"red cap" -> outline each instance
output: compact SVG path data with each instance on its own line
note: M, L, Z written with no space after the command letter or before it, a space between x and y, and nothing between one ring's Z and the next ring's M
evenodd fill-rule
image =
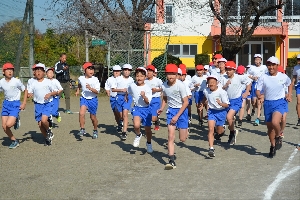
M214 58L219 59L224 57L220 54L216 54L215 53Z
M284 68L280 65L279 67L278 65L278 71L282 73L286 73L285 72Z
M177 65L173 64L167 64L165 70L166 73L170 72L173 73L178 73L178 69Z
M186 65L184 64L179 64L179 68L181 69L185 68L186 70Z
M36 66L36 65L35 63L32 67L33 70Z
M182 69L182 75L186 75L187 73L187 72L186 68L182 68L181 71Z
M90 62L87 62L83 64L83 68L84 70L88 68L89 67L93 66L94 65Z
M196 70L204 70L204 66L202 65L197 65L196 68Z
M14 69L14 68L13 64L12 64L8 62L9 63L6 63L4 64L2 69L3 71L7 69Z
M155 71L155 67L153 65L149 65L145 68L148 70L150 70Z
M237 67L237 71L236 69L237 74L244 74L245 70L245 67L243 65L240 65Z
M49 72L47 71L52 70L54 73L54 68L48 68L44 71Z
M214 65L214 63L212 62L210 62L209 65L210 66Z
M236 69L236 65L234 61L227 61L225 65L225 68Z

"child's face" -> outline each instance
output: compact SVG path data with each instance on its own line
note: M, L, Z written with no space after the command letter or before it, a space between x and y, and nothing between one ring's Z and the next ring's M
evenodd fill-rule
M167 75L166 76L169 83L174 83L176 81L177 77L177 73L175 72L169 72L165 74Z
M271 63L267 63L268 70L270 75L276 74L278 71L278 65L276 64Z
M156 71L155 73L154 71L153 76L156 77L157 75Z
M211 91L215 91L217 88L218 83L216 79L210 78L208 81L208 87L209 87Z
M45 72L43 68L37 67L33 70L35 70L35 77L39 80L44 78L45 74Z
M54 77L54 73L53 70L48 70L46 74L46 75L48 79L52 79Z
M7 78L12 78L13 76L14 70L12 69L6 69L4 72L4 76Z
M202 70L198 70L196 71L198 76L202 76L204 71Z
M136 72L136 81L138 85L143 85L146 78L146 75L143 75L142 72Z
M177 75L177 79L180 80L181 80L182 75L178 74Z
M154 75L154 71L150 70L147 70L147 76L148 78L152 78Z
M262 59L258 57L257 56L254 60L256 66L260 66L261 64Z
M225 70L225 62L219 62L218 65L220 70L223 71Z
M226 68L226 73L228 77L232 77L234 75L235 71L235 70L230 68Z
M91 67L86 68L85 72L85 76L88 77L92 77L94 74L94 67L90 66Z
M120 76L121 72L122 71L113 71L113 76L116 77Z
M183 74L181 77L181 81L185 81L186 77L186 74Z
M131 70L127 69L123 69L123 76L128 77L130 76Z

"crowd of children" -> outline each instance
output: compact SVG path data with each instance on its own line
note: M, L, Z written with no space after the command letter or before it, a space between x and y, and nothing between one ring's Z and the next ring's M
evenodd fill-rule
M183 143L188 137L189 128L191 121L191 107L194 99L197 110L199 125L203 127L204 119L207 118L208 128L208 142L209 148L208 155L215 158L214 140L220 140L225 132L225 124L227 120L229 132L228 145L234 145L237 141L238 127L242 126L242 121L246 107L246 120L251 121L251 116L257 115L253 125L258 126L260 123L261 109L264 108L265 121L267 126L270 145L269 157L274 157L282 145L283 131L285 127L288 104L291 100L292 90L295 84L297 99L297 104L296 108L298 116L297 126L300 126L300 53L297 57L298 64L294 67L292 80L286 75L277 58L272 56L267 60L266 65L262 65L262 57L259 53L254 55L254 65L244 66L238 66L232 61L227 61L220 53L213 56L213 62L208 65L196 65L194 77L189 76L185 65L167 64L165 68L166 79L165 83L157 77L157 69L152 65L145 67L137 67L134 72L134 79L130 76L133 68L130 64L112 66L113 76L108 78L105 84L105 89L110 99L111 106L117 126L117 131L121 133L120 137L123 141L127 139L128 113L132 113L134 131L136 135L133 142L133 147L139 147L142 136L141 125L144 125L147 152L152 154L153 148L151 143L152 135L152 122L156 132L160 127L159 115L166 109L166 117L168 133L168 148L169 162L165 165L166 170L176 168L174 153L174 145L176 129L179 131L179 138ZM42 63L35 64L32 68L34 77L28 80L26 88L19 79L13 77L14 67L11 63L5 63L2 68L4 76L0 81L0 90L4 92L4 101L2 105L2 127L12 142L9 148L13 149L20 145L11 130L13 126L16 130L20 125L20 119L19 114L20 110L25 109L27 98L33 98L35 109L35 117L41 132L45 138L45 146L51 145L54 135L52 131L53 117L60 123L61 117L58 111L59 105L59 96L63 89L60 84L54 77L54 69L45 67ZM98 138L97 125L98 94L100 90L99 80L94 76L94 65L87 61L82 67L85 74L78 78L78 87L76 92L77 97L81 89L79 116L79 123L80 127L79 136L85 136L85 112L89 111L93 127L93 140ZM21 92L24 92L24 99L20 102ZM207 110L207 116L203 116L203 109ZM237 127L234 121L238 122ZM252 103L252 113L250 108Z

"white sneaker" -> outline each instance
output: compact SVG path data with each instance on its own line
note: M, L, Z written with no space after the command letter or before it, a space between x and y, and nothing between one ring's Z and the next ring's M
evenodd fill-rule
M141 133L138 137L137 134L134 140L133 145L134 147L138 147L139 146L142 135Z
M146 141L147 153L152 153L153 151L152 144L148 144Z

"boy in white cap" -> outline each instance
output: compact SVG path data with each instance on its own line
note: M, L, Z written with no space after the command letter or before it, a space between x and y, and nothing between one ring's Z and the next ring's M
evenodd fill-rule
M155 70L153 74L154 77L157 77L157 74L158 72L156 67Z
M204 65L204 71L203 75L209 76L211 74L207 71L209 70L209 65Z
M225 67L227 60L224 58L222 58L218 60L218 65L220 72L219 74L220 78L224 76L226 76L226 71Z
M112 92L117 92L117 108L123 118L123 131L121 136L121 140L126 140L127 138L128 118L128 113L131 108L132 101L132 97L131 95L127 95L128 86L135 82L131 76L130 78L130 74L132 70L132 66L129 64L124 64L122 67L122 76L117 77L116 80L115 85L112 86Z
M228 123L228 128L230 131L228 142L230 145L234 145L236 142L238 131L234 126L234 121L235 121L234 117L237 112L241 109L242 105L243 98L247 98L250 92L251 84L251 80L245 76L239 76L235 74L236 70L236 65L234 61L228 61L225 66L226 68L226 73L227 75L222 77L220 81L223 86L222 89L226 91L229 99L230 104L227 110L228 110L227 117L226 116ZM246 89L244 93L242 94L244 87L243 85L246 85Z
M121 68L119 65L115 65L114 67L113 65L113 76L110 77L106 80L105 85L105 89L108 97L109 95L110 99L110 102L111 108L114 114L115 120L117 124L117 131L120 132L122 131L122 128L120 112L117 109L117 99L116 101L117 96L117 92L112 92L113 86L116 86L116 78L120 76L121 74Z
M298 117L298 121L296 125L299 126L300 126L300 54L298 54L297 57L297 64L298 65L294 66L293 72L292 85L296 85L295 86L297 101L296 109Z
M82 90L80 100L80 107L79 116L80 130L78 134L79 136L83 136L86 134L85 129L85 114L87 110L89 111L91 120L93 125L93 139L97 139L98 137L98 129L97 131L98 122L97 115L96 117L98 106L98 94L100 91L100 83L97 77L93 76L94 75L94 71L95 69L92 63L88 62L87 62L83 64L84 76L80 76L78 79L78 86L77 90L75 94L77 96L79 95L80 89Z
M13 77L14 70L14 66L10 63L5 63L2 68L3 73L4 77L0 81L0 91L4 91L4 100L2 104L2 114L1 112L2 120L2 126L4 131L10 139L12 142L9 147L9 149L13 149L19 146L19 142L18 141L13 134L11 130L11 127L19 123L19 114L20 110L24 110L26 105L27 95L27 91L24 86L19 79ZM22 104L20 101L21 91L24 92L24 98ZM19 127L14 127L17 128Z
M35 119L38 123L41 132L45 138L45 142L44 145L47 146L51 145L54 135L49 127L49 122L48 120L52 112L52 108L53 106L52 102L53 100L53 96L55 96L59 94L58 90L55 90L55 89L52 83L49 79L44 78L45 74L45 65L41 63L37 63L39 64L36 64L34 69L35 77L27 87L28 91L28 97L33 97L33 99L35 107Z
M292 91L292 86L290 78L285 74L278 72L278 68L279 62L278 58L271 56L267 61L268 73L262 75L258 81L256 93L258 99L263 98L260 91L264 91L264 96L265 100L264 103L264 107L265 121L267 125L269 139L271 144L269 155L271 158L276 155L276 150L280 149L282 145L282 139L280 135L281 128L280 123L282 119L284 113L286 112L287 108L286 100L290 102L292 98L291 99ZM288 95L285 94L285 88L288 87Z
M168 145L169 163L166 164L165 168L167 170L176 168L174 150L175 133L176 127L179 129L179 138L183 143L187 138L188 134L187 130L188 126L188 112L187 108L188 104L188 98L186 93L186 89L183 83L177 79L178 75L178 67L174 64L167 64L165 69L167 80L162 86L163 90L163 99L161 107L157 112L160 114L162 113L166 105L168 105L168 108L166 112L167 117L168 131Z
M148 154L153 152L152 143L151 145L152 134L151 130L152 120L152 116L150 104L152 97L152 91L151 89L145 82L147 71L144 67L138 67L135 72L136 82L137 83L132 83L128 88L128 94L129 94L133 97L133 101L134 105L132 109L133 123L136 136L134 140L133 145L134 147L138 147L140 143L141 137L142 139L141 128L141 122L144 126L147 140L146 145L147 150Z
M147 77L145 81L146 84L151 88L152 92L152 99L150 103L151 110L152 114L152 120L154 123L154 130L158 131L160 127L159 126L159 121L157 113L157 110L160 108L161 104L161 98L162 86L163 82L158 78L154 76L154 73L156 69L153 65L148 65L146 69L147 71Z
M260 123L261 110L263 103L263 97L259 102L258 99L256 96L256 90L258 79L264 74L268 72L268 68L264 65L262 65L262 57L260 54L256 54L255 53L254 58L255 65L253 65L248 69L247 73L252 80L251 96L252 98L252 117L255 113L255 109L257 109L257 117L254 123L255 126L258 126Z
M207 102L209 107L208 112L208 138L209 148L208 155L211 157L215 157L215 150L213 146L214 144L214 139L219 140L223 136L224 132L225 131L223 126L224 126L226 118L227 110L226 108L229 106L229 100L226 91L223 90L220 86L219 81L219 77L215 75L211 75L207 77L207 79L208 87L203 91L204 95L204 97L201 104L199 109L202 110L207 100ZM216 127L216 133L214 136L215 130Z

